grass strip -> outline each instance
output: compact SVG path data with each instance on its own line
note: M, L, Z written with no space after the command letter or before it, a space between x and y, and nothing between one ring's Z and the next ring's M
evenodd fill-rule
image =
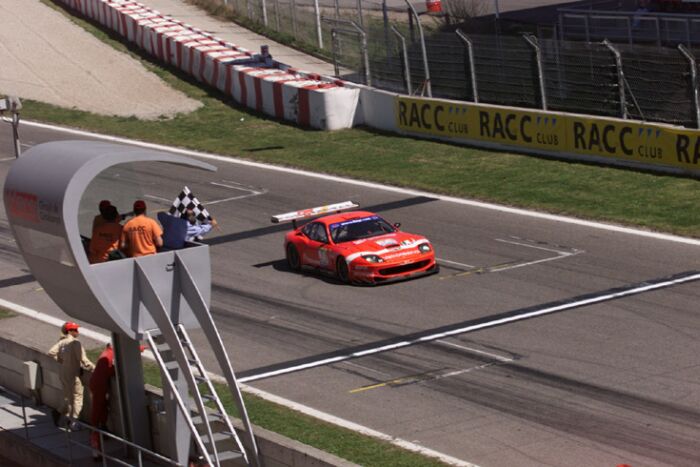
M16 316L18 316L14 312L5 308L0 307L0 319L6 318L10 318Z
M353 431L327 423L293 410L265 400L256 396L244 393L243 397L250 420L255 425L361 465L366 466L436 467L446 465L437 460L414 453L377 439L359 434ZM219 383L214 383L217 392L229 414L236 417L238 412L232 396L227 386ZM147 384L162 388L160 372L156 364L144 360L144 379Z
M436 467L446 465L435 459L411 452L388 443L314 418L250 394L244 393L243 397L250 420L255 425L361 465L383 467ZM162 389L162 383L158 366L154 362L143 359L144 382ZM214 383L217 392L227 412L234 417L238 417L238 411L227 385L218 383ZM95 363L104 347L86 350L87 357Z

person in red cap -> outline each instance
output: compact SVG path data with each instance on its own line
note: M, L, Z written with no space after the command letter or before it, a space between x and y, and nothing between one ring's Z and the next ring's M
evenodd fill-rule
M114 352L111 344L107 344L97 361L89 383L92 403L91 408L91 425L104 430L106 429L108 414L111 380L115 373L114 362ZM93 457L99 458L100 444L100 437L98 432L92 431L90 438L90 443L93 450Z
M135 257L155 254L158 248L162 247L163 243L162 237L163 233L161 226L153 219L146 216L146 203L142 200L136 200L133 205L134 217L127 222L123 228L121 240L121 250L129 257Z
M66 322L62 328L62 335L58 342L48 351L48 355L58 361L61 365L59 375L63 389L63 403L60 411L53 412L54 421L58 426L61 415L66 416L70 421L69 426L72 430L77 428L75 421L78 420L83 404L83 385L80 378L82 370L92 370L94 366L85 353L82 343L78 340L79 326L73 322Z

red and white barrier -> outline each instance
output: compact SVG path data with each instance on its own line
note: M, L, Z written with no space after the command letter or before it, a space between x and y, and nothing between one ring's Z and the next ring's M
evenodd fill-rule
M343 81L335 81L313 74L294 69L263 56L219 39L198 29L156 11L138 2L130 0L60 0L65 4L91 19L116 32L163 62L177 67L205 84L215 87L243 105L274 117L294 122L302 126L330 130L352 127L359 96L359 89L344 86Z

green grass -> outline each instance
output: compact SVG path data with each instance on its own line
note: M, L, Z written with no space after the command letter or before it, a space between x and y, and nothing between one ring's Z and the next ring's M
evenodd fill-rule
M13 317L17 315L16 314L10 310L3 308L0 307L0 319Z
M324 422L250 394L244 394L246 409L253 424L358 464L366 466L385 466L418 467L443 466L441 462L397 447L385 442ZM215 387L228 413L236 417L238 412L230 392L226 385L215 383ZM144 379L146 383L156 387L162 387L160 373L156 365L149 361L144 361Z
M250 419L253 424L358 464L366 466L435 467L445 465L438 461L397 447L388 443L324 422L250 394L244 394L244 399ZM144 382L155 387L162 388L160 372L156 364L150 361L143 360ZM215 383L215 387L228 413L236 417L238 412L232 396L226 385ZM96 362L104 347L86 350L86 354L91 361Z

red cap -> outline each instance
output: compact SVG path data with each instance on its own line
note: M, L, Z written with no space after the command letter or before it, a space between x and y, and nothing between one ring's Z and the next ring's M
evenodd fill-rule
M99 204L99 209L102 210L110 206L111 206L111 202L108 200L101 200Z
M66 332L73 330L77 331L79 327L79 326L77 323L73 322L66 322L63 326Z
M138 200L134 202L133 207L134 210L144 210L146 209L146 205L145 201L141 200Z

